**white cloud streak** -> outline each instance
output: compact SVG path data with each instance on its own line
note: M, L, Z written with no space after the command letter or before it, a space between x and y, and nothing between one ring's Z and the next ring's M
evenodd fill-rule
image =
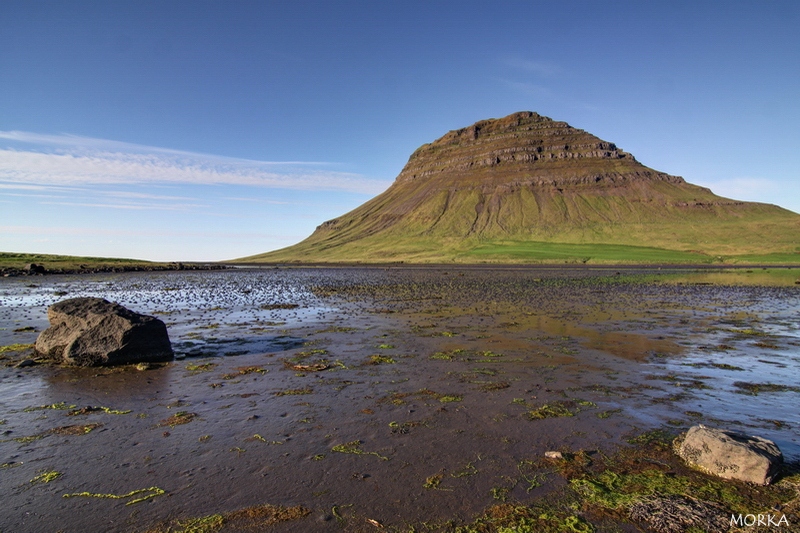
M505 79L500 79L501 82L514 90L529 96L540 98L543 97L552 97L552 91L546 87L539 84L526 82L521 82Z
M147 210L185 211L189 211L198 208L206 208L210 206L199 204L157 204L157 205L109 203L89 202L62 202L47 201L39 203L42 205L56 205L72 207L86 207L110 209Z
M510 57L506 57L502 60L505 65L513 69L535 75L541 78L555 78L560 77L563 73L562 68L556 65L539 61L534 61L514 56Z
M125 142L66 134L54 135L42 134L14 130L8 131L0 131L0 138L16 143L55 147L68 147L73 150L100 151L131 153L141 153L146 154L155 153L199 159L209 159L245 163L256 163L262 165L328 165L333 164L328 162L302 161L261 161L238 158L158 147Z
M204 185L238 185L299 190L326 190L370 194L381 192L389 184L350 173L308 169L309 166L325 164L314 162L280 162L258 161L179 151L84 137L43 135L23 132L0 132L0 138L17 143L44 145L46 150L17 149L8 147L0 149L0 181L31 186L63 186L151 184L161 183Z
M708 181L697 181L698 185L709 188L716 194L725 197L735 199L741 199L746 198L750 201L768 201L767 199L775 195L780 189L780 185L776 182L768 179L743 177L724 180Z
M27 235L93 237L128 237L145 238L156 237L160 238L167 237L175 237L186 238L193 237L206 239L213 238L269 239L283 240L293 242L303 237L299 235L287 235L268 232L234 232L224 231L218 232L170 230L166 229L154 230L143 230L139 228L127 230L121 229L116 229L57 226L21 226L9 225L0 227L0 233L10 235Z
M746 177L717 180L698 180L696 184L711 189L716 195L732 199L774 204L800 214L800 198L791 190L786 188L786 184L773 179Z
M260 198L233 197L224 197L225 200L240 202L261 203L275 205L300 205L296 202L280 201L275 200L271 200Z

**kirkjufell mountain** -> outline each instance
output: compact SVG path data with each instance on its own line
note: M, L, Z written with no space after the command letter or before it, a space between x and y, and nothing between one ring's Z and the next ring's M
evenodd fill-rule
M415 151L392 185L384 192L350 212L320 225L310 237L293 246L241 260L264 262L449 262L472 263L495 262L634 262L654 263L736 261L800 261L800 215L773 205L727 199L677 177L648 168L622 149L585 131L532 112L519 112L500 119L484 120L447 134Z

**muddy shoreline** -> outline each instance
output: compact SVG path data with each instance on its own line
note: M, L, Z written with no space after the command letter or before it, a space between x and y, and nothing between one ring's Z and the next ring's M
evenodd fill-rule
M223 264L191 263L171 263L152 265L141 264L131 265L102 265L86 266L78 268L47 267L35 264L28 268L6 267L0 267L0 277L15 277L24 276L28 277L62 275L94 274L103 273L150 272L185 271L195 271L224 270L232 267Z
M443 267L327 267L59 276L6 280L0 286L0 345L28 345L46 325L46 305L72 295L100 295L164 319L180 360L152 369L1 368L0 373L2 487L6 496L1 531L145 531L156 525L266 504L307 509L310 514L271 526L274 531L375 531L374 520L390 531L448 530L446 524L467 523L490 506L508 501L529 505L564 487L565 482L540 463L545 452L611 454L631 437L656 428L680 430L698 422L740 429L775 439L790 459L800 457L797 399L800 291L795 287L752 287L642 282L636 279L651 269L586 266L567 269L447 265ZM60 473L47 483L31 481L47 471ZM164 491L109 499L149 487ZM3 362L12 363L17 352L5 352Z
M659 264L613 263L606 264L568 263L441 263L406 263L402 262L384 263L240 263L231 262L222 264L244 269L306 269L310 268L325 269L371 269L442 270L454 269L461 270L535 270L552 272L557 271L621 271L626 272L679 271L693 271L716 270L722 271L768 269L800 269L800 264L690 264L668 263Z

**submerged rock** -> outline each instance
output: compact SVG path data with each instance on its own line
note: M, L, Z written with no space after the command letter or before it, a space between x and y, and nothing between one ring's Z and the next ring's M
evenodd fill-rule
M35 344L35 351L57 363L78 366L101 366L151 362L161 362L173 360L174 356L165 324L155 317L140 314L101 298L82 297L65 300L48 307L49 328L40 334Z
M710 428L699 425L690 428L676 450L679 456L692 466L725 479L733 479L763 485L769 484L776 476L783 460L782 453L776 444L769 440L736 432Z

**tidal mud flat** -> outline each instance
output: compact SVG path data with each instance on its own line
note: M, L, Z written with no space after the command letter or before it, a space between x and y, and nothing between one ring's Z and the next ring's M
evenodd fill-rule
M716 278L711 285L691 273L626 270L431 267L427 268L325 268L109 274L0 279L0 373L0 482L4 497L0 531L228 531L260 519L274 531L441 531L468 524L492 505L527 504L544 499L568 483L544 457L546 451L560 451L570 458L605 457L645 432L672 428L677 432L697 423L740 430L775 440L788 460L800 460L800 387L800 286L736 285ZM178 361L144 370L133 367L83 369L13 366L47 325L46 306L73 296L100 296L166 321ZM591 527L576 511L571 530Z

